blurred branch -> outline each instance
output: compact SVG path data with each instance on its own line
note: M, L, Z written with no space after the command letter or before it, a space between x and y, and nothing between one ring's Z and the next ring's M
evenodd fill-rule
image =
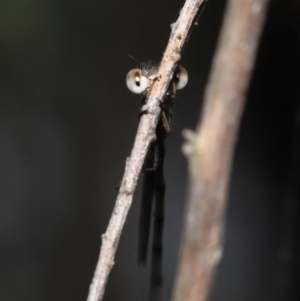
M190 175L189 194L182 245L181 255L173 295L173 301L204 301L208 296L216 267L222 255L222 241L224 222L224 212L226 205L227 188L238 127L245 100L245 95L252 70L259 38L262 28L268 0L229 0L222 30L210 77L205 91L205 103L202 116L195 133L187 130L183 133L187 140L183 149L188 158Z
M102 244L99 258L89 292L87 301L97 301L102 300L104 293L105 287L110 271L113 267L115 254L126 217L132 202L132 199L143 164L146 155L150 144L155 138L155 129L158 122L160 111L160 102L166 92L172 78L174 69L177 63L180 59L180 55L189 31L199 8L204 0L187 0L182 9L177 22L173 24L170 38L160 66L157 75L157 79L154 83L149 96L146 107L142 108L148 113L142 115L139 125L137 134L131 154L126 163L125 171L115 205L106 233L102 235Z

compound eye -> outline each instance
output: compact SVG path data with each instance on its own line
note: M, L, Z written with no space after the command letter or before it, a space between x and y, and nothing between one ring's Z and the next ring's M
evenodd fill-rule
M187 85L188 79L188 74L185 68L179 65L178 65L175 70L174 77L175 82L177 91L178 90L182 89Z
M141 70L136 68L129 71L126 77L126 82L128 89L132 92L137 94L141 94L147 87L147 85L148 81L146 77L143 76Z

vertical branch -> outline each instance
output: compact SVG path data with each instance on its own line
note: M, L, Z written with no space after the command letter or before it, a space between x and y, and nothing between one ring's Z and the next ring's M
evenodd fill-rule
M171 35L156 77L144 109L148 113L142 115L131 154L127 160L124 174L115 205L107 230L102 236L102 244L100 254L89 291L88 301L98 301L102 300L109 274L114 264L114 259L122 230L129 210L132 202L132 199L143 164L150 144L155 138L155 130L160 114L160 101L163 99L172 78L175 67L181 56L181 52L187 38L188 32L191 27L198 10L204 0L186 0L178 19L172 26Z
M188 158L190 175L189 196L185 221L186 223L183 237L181 255L173 295L173 301L203 301L207 298L214 274L215 269L222 255L222 240L227 189L234 147L240 119L244 104L245 95L253 66L256 50L264 19L268 0L229 0L225 16L223 27L214 61L213 67L205 93L205 103L201 123L197 126L196 133L189 131L184 132L187 141L183 149Z

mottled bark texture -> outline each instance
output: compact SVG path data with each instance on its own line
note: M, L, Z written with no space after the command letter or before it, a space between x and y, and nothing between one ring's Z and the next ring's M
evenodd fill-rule
M216 267L222 255L222 241L224 226L224 217L229 178L231 169L234 148L242 111L244 106L245 97L255 58L256 51L266 12L268 0L229 0L227 7L210 77L206 87L203 112L200 121L195 132L185 130L186 142L183 149L188 158L189 166L189 191L180 259L173 294L172 301L202 301L207 300L212 283Z

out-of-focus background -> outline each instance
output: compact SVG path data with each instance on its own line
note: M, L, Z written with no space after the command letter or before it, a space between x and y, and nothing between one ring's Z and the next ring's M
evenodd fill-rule
M115 189L122 177L126 158L130 152L137 127L140 98L126 90L125 79L127 72L138 65L128 54L140 61L151 59L159 62L168 40L171 24L175 21L183 4L182 0L109 1L49 0L1 0L0 8L0 301L37 300L85 300L98 256L100 245L100 235L105 231L116 196ZM211 300L236 301L299 301L299 184L300 180L299 75L300 7L298 1L271 0L267 19L241 125L230 186L224 254L212 292ZM165 170L167 186L166 215L164 238L164 268L166 301L170 297L178 253L186 190L187 172L186 161L181 152L182 139L181 132L183 128L195 128L225 6L223 0L209 0L194 29L183 54L181 63L189 72L189 85L177 95L171 136L167 139ZM137 264L137 231L140 196L140 187L136 194L122 235L113 270L106 290L105 301L147 300L149 277L149 268L139 268Z

